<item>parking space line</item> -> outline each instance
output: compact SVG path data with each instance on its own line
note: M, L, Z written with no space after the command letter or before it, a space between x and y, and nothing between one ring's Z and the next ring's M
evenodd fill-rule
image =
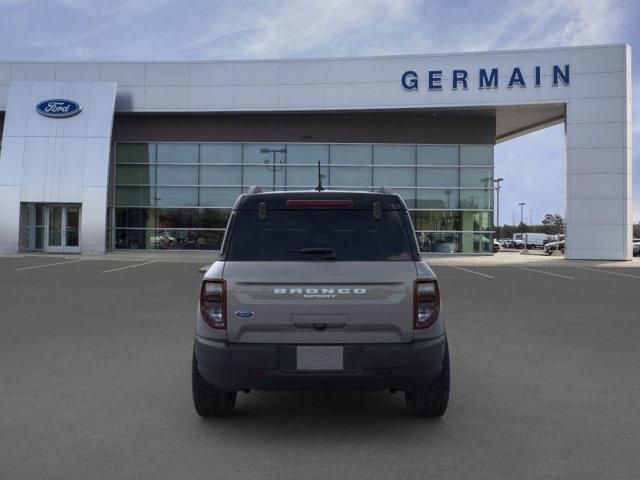
M448 266L452 268L453 268L467 272L484 277L493 279L494 277L489 275L471 270L456 266L450 265Z
M513 268L534 272L547 275L554 276L573 280L576 278L572 277L563 275L555 273L529 268L522 267L518 266L513 266Z
M124 266L124 267L117 268L108 270L101 272L104 274L118 271L131 268L134 268L138 267L155 263L157 263L157 260L153 260L155 261L151 261L138 264Z
M627 277L640 279L640 276L616 272L607 271L607 270L593 268L585 267L577 267L586 270L593 271L615 275Z
M61 265L80 262L87 260L88 259L81 259L77 260L73 260L71 261L60 262L49 264L31 266L27 267L23 267L15 269L15 271L19 271L32 269L48 267L52 266Z

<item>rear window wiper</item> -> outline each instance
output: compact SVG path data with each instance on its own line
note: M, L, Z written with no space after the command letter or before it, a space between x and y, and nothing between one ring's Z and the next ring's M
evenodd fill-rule
M331 260L336 259L335 249L326 247L307 247L309 248L304 248L296 250L294 249L286 251L289 253L293 253L314 254L325 254L325 259Z

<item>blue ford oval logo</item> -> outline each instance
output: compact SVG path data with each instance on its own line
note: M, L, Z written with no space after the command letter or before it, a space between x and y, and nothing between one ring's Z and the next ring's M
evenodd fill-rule
M40 114L48 117L59 118L64 118L73 116L79 114L82 110L82 106L74 101L63 99L49 99L41 102L37 104L36 109Z
M243 310L239 310L234 312L235 315L242 318L248 318L253 316L255 312L251 311Z

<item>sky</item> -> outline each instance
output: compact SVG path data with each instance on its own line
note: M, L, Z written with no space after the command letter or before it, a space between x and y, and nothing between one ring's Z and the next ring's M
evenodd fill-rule
M636 0L532 0L525 1L331 0L230 1L198 0L48 0L44 1L0 0L0 60L190 60L300 58L437 53L619 43L629 43L633 49L634 145L634 222L640 221L640 66L640 3ZM504 178L500 201L500 223L518 222L520 217L519 202L526 202L525 221L539 222L545 213L563 213L564 130L559 125L499 144L495 149L495 176Z

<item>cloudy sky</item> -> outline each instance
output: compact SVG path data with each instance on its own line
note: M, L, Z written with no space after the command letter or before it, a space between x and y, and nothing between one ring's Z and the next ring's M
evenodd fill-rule
M232 1L196 0L0 0L0 60L193 60L328 57L492 50L627 42L634 48L634 99L640 98L640 42L640 6L636 0L537 0L502 2L498 1L360 0L236 0ZM531 208L525 215L525 220L538 221L546 212L563 213L563 126L557 126L496 146L496 175L505 178L501 198L501 223L519 219L518 201L526 201ZM634 160L634 221L640 221L640 116L637 100L634 104Z

